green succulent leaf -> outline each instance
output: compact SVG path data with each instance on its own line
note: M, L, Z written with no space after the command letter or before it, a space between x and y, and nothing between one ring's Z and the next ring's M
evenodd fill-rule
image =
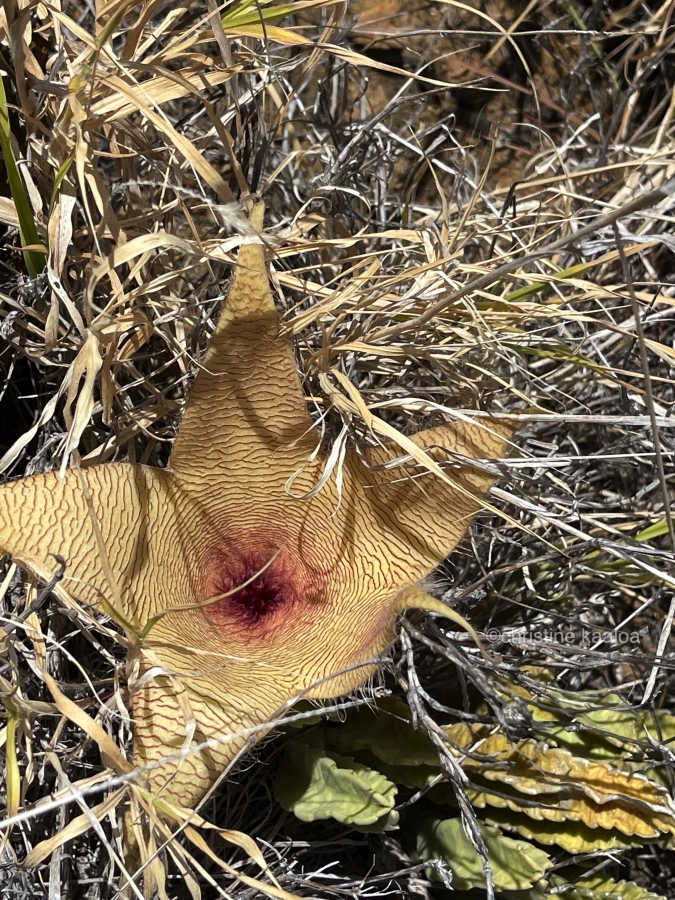
M533 705L528 706L540 736L562 748L590 760L606 761L625 771L638 771L650 779L665 786L669 784L666 772L656 766L646 768L643 756L644 751L654 759L653 742L667 744L675 739L675 716L664 710L635 710L625 705L625 701L618 694L609 694L603 698L601 707L580 712L565 709L564 698L560 700L561 705L559 713L550 709L542 710Z
M673 816L656 770L645 768L645 751L650 752L652 740L669 741L675 734L675 717L665 712L630 710L618 694L566 696L549 693L545 709L538 708L526 690L523 697L537 726L536 733L548 742L530 739L513 742L502 732L477 724L458 723L443 727L450 747L471 779L466 792L474 807L484 810L482 827L498 890L512 894L527 890L527 900L546 900L550 887L543 879L549 856L537 846L555 846L570 854L613 852L658 840L663 847L669 835L675 846ZM304 754L301 765L294 756L287 757L287 783L280 776L278 796L284 806L305 820L330 817L365 828L367 817L375 815L374 830L390 827L393 820L367 802L366 813L355 819L342 792L369 778L368 788L390 798L389 816L394 816L392 795L386 794L378 780L416 790L430 786L441 772L434 746L426 734L413 728L409 708L397 697L381 699L376 709L363 708L338 727L317 728L301 736L305 748L288 750L292 754ZM452 872L454 888L462 890L485 886L481 857L464 834L459 818L436 818L424 823L418 834L418 848L423 861L442 859ZM593 894L595 883L569 886L565 880L554 883L571 900L624 900L623 889L628 900L644 900L637 886L598 882L606 893ZM425 795L429 801L456 809L455 794L447 783L438 783ZM430 869L430 877L441 879L442 875ZM330 749L351 755L339 756Z
M648 710L635 710L624 707L614 708L597 709L577 716L578 721L590 727L606 732L603 737L617 746L625 746L625 739L637 741L645 741L650 735L653 739L665 742L675 738L675 716L665 711L652 712Z
M515 831L522 837L547 846L555 844L571 854L599 852L606 852L644 845L643 839L625 835L615 829L591 828L580 822L568 821L563 825L557 822L535 820L526 815L517 813L509 809L489 809L484 816L487 823L509 831Z
M576 712L573 717L575 721L595 730L603 732L602 737L617 747L623 747L628 742L645 741L648 733L655 739L665 741L675 738L675 716L665 711L636 710L626 705L625 700L617 693L609 693L601 699L589 697L588 704L599 704L596 708ZM565 702L565 696L559 696L560 713L539 709L534 706L529 707L535 721L553 729L564 721L563 716L569 721L571 710ZM575 737L575 732L567 731L563 734L558 731L557 736L571 740Z
M657 895L634 883L625 881L616 882L603 873L598 873L590 877L578 879L574 884L563 890L559 889L565 884L565 879L558 875L552 876L549 883L551 887L555 887L557 892L549 894L551 900L591 900L667 900L661 895Z
M396 827L398 813L393 809L398 788L382 774L349 758L329 753L319 747L312 747L300 741L291 741L286 745L283 759L277 778L275 796L283 808L293 813L300 819L307 822L332 818L344 824L367 827L371 830L388 830Z
M448 819L428 819L423 822L418 832L418 852L423 861L440 860L446 863L452 873L452 886L459 891L486 886L481 857L465 833L460 818ZM489 826L479 826L485 843L496 889L514 891L532 888L541 880L550 864L549 854L524 841L508 838L497 828ZM431 869L428 874L432 879L441 880L439 876Z
M438 766L438 756L433 744L425 731L413 728L409 707L397 696L379 699L377 709L362 708L348 719L344 726L330 731L330 741L341 753L350 753L360 750L368 750L379 760L391 766Z
M371 766L376 768L391 781L407 788L418 790L427 787L441 774L441 767L423 764L415 766L411 765L390 765L379 760L372 754L366 752L359 755L359 760L366 763L372 759Z

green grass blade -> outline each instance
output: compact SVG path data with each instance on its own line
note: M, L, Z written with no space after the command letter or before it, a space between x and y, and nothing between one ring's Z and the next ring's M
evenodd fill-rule
M9 123L9 116L2 75L0 75L0 148L4 161L8 182L19 220L20 236L22 247L41 244L32 210L21 177L11 145L11 133ZM35 278L45 268L45 258L43 254L32 250L24 250L24 257L28 273L31 278Z
M550 280L545 282L536 282L529 285L506 294L502 299L507 302L517 302L531 297L552 286L555 281L571 278L585 273L590 267L588 263L580 263L552 275Z
M50 218L58 197L60 186L67 175L73 162L73 157L71 156L59 167L54 183L49 209Z
M265 9L260 8L272 0L264 0L258 4L249 0L245 0L229 12L222 16L223 29L261 23L261 19L266 22L284 17L296 11L296 5L292 3Z

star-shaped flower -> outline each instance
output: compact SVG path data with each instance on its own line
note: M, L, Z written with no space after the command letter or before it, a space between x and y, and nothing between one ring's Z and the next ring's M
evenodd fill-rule
M347 449L336 474L318 492L312 491L326 465L304 397L291 347L283 335L266 273L263 243L259 240L241 246L235 278L219 322L192 390L167 470L120 462L24 478L0 487L0 554L9 553L40 578L48 580L56 568L53 554L60 554L68 564L59 591L115 616L124 626L133 648L130 685L134 727L134 763L149 766L144 774L154 792L187 808L195 804L242 747L248 735L298 694L319 698L337 697L365 682L374 667L361 665L381 652L391 640L396 613L408 606L444 607L416 587L458 544L492 479L483 469L467 465L443 468L442 475L383 464L402 455L399 446L382 444L365 451L366 462ZM434 428L414 435L410 448L427 448L432 467L455 454L475 460L502 456L511 428L484 418ZM218 745L177 757L191 746L210 740ZM250 217L256 232L262 228L262 205Z

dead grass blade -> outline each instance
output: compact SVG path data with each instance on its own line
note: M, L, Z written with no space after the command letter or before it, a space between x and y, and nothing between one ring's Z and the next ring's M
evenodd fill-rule
M77 448L83 432L88 423L94 407L94 385L102 364L98 339L94 331L89 331L82 347L71 367L64 414L68 433L66 438L60 472L62 478L70 462L70 456ZM75 412L71 410L75 402Z
M37 866L44 860L51 856L54 851L83 834L91 828L91 816L100 821L113 809L120 803L127 789L122 787L112 793L102 802L90 808L89 814L83 814L70 821L67 826L52 837L39 843L29 852L21 863L22 867L28 869Z
M230 203L234 201L234 197L229 187L220 174L215 169L194 146L191 142L177 131L164 116L154 110L139 90L138 85L131 86L117 76L110 76L102 81L120 95L125 97L128 103L140 112L161 132L186 160L196 173L202 176L206 182L215 192L224 203Z

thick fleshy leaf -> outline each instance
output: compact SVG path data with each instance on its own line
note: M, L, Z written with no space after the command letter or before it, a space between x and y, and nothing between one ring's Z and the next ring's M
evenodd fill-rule
M486 735L485 728L461 724L446 727L446 734L455 747L472 750L462 763L474 786L467 792L472 803L481 809L490 806L525 813L534 820L553 822L578 821L591 828L614 829L627 836L654 840L662 834L675 834L675 808L667 790L639 774L625 772L606 763L574 756L568 751L531 740L511 743L505 734L498 732ZM535 797L538 803L523 803ZM443 792L435 789L438 800Z
M368 451L370 468L348 449L339 476L312 493L327 462L322 452L308 462L320 439L312 427L289 341L284 337L270 290L261 240L262 206L251 215L252 230L240 252L236 276L187 405L168 471L114 464L26 479L0 487L0 552L9 552L44 579L57 567L51 554L60 553L68 563L61 592L114 615L130 636L129 683L135 726L134 756L154 791L183 806L193 806L245 745L267 732L275 715L299 695L333 698L363 683L374 669L374 658L390 643L396 613L409 605L443 611L443 605L413 586L437 566L460 540L493 479L465 459L502 457L511 428L486 419L443 426L415 435L407 446L416 462L414 469L381 467L402 454L400 448L387 445ZM427 460L430 468L446 462L441 479L420 467Z
M370 763L391 781L399 785L417 790L429 786L440 776L442 771L440 765L436 766L422 764L418 766L392 765L382 762L372 755L372 764L370 759L371 755L366 751L362 751L359 755L359 759L365 763Z
M410 708L400 698L393 696L379 699L376 708L364 707L349 716L343 726L330 732L331 743L344 753L368 750L381 761L392 766L411 767L425 766L438 767L438 752L426 731L412 728Z
M655 779L532 740L512 742L508 736L485 725L458 723L444 728L451 750L458 755L471 783L466 793L488 822L544 844L556 844L571 853L618 849L638 845L647 840L675 835L675 810L666 790ZM361 761L369 761L393 782L417 789L430 785L442 769L433 763L436 751L425 732L413 730L408 707L397 697L379 699L376 709L364 708L349 716L345 724L326 733L331 745L344 753L359 753ZM432 802L457 806L454 791L446 782L432 787L427 796Z
M550 886L555 889L555 893L549 894L550 900L591 900L667 900L664 896L655 894L632 882L623 881L617 882L601 871L595 875L575 879L574 883L565 888L565 880L562 876L555 874L550 878Z
M399 816L393 809L397 792L397 787L379 772L349 758L331 754L319 747L312 747L297 739L286 744L283 760L276 781L275 796L284 809L292 812L305 822L331 818L343 823L358 826L380 826L381 830L394 829Z
M561 696L559 711L553 709L550 701L545 709L529 706L539 734L543 737L570 751L593 759L608 760L624 768L636 767L644 771L644 762L633 764L626 760L631 751L639 747L647 750L655 743L667 744L675 738L675 716L665 710L638 710L628 707L620 695L610 694L602 699L602 706L593 709L591 705L598 702L595 697L588 697L588 711L570 710ZM648 773L649 777L668 783L667 773L662 769L651 769ZM573 711L573 722L580 724L581 728L568 729ZM583 702L583 697L574 698Z
M592 828L582 823L568 820L563 823L534 819L526 815L516 813L509 809L487 809L483 817L487 823L508 831L514 831L521 836L545 846L555 845L572 854L582 853L607 852L635 847L644 846L644 838L630 837L615 829Z
M481 856L465 834L461 819L425 819L418 832L418 852L424 862L437 859L446 863L452 874L452 885L457 891L485 887L486 883ZM496 890L525 890L534 886L544 875L550 864L550 859L547 853L524 841L506 837L496 828L488 826L479 826L486 848ZM438 875L430 870L431 877L440 880Z

